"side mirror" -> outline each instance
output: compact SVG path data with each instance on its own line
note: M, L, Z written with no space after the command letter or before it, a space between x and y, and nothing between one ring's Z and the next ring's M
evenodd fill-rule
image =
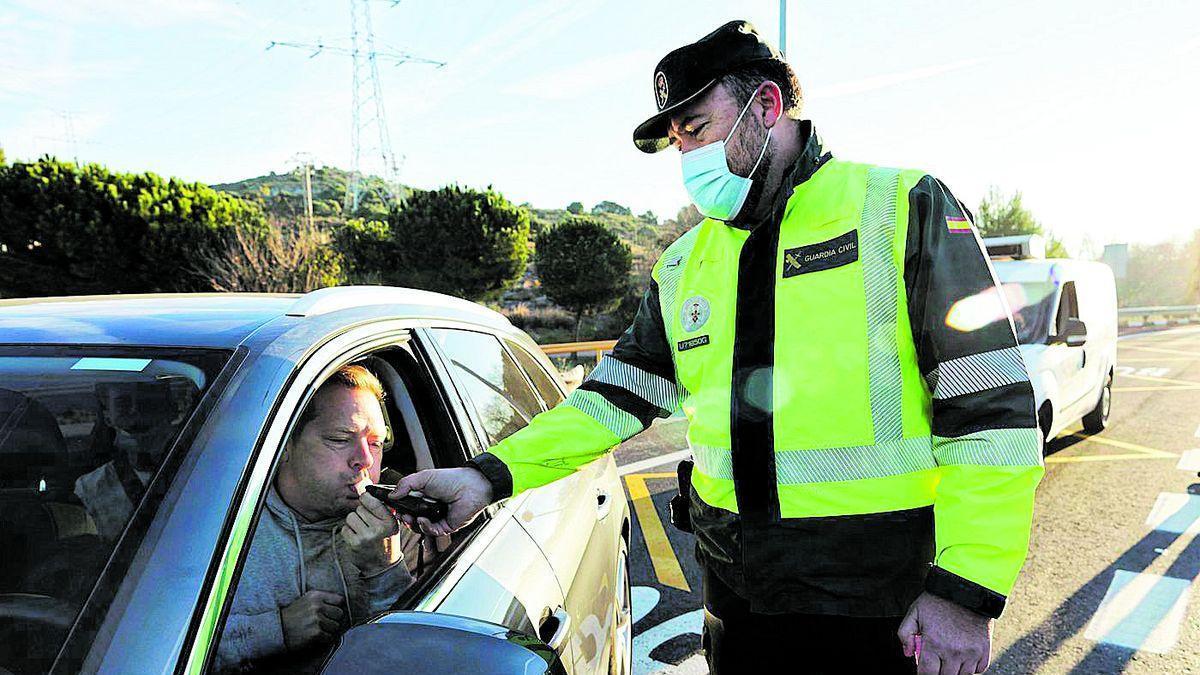
M432 675L507 675L514 673L565 675L565 669L557 653L538 638L498 625L474 619L428 612L400 611L386 614L372 622L354 627L342 636L339 644L321 672L331 674L369 675L375 673L420 673Z
M1086 324L1080 319L1068 318L1063 331L1050 339L1049 344L1057 344L1062 343L1069 347L1075 347L1082 346L1086 343L1087 337L1087 331Z

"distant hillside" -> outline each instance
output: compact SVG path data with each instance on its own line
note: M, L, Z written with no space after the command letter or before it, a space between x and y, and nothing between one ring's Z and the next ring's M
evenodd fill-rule
M633 289L617 309L603 316L585 320L585 333L602 339L617 334L631 321L652 265L665 246L700 218L691 207L683 209L672 219L661 220L651 211L636 216L628 207L611 201L602 201L588 208L576 201L563 208L540 208L527 203L521 205L530 212L530 238L573 215L587 216L601 221L630 247L633 258ZM569 341L574 323L565 312L552 306L541 290L531 256L528 268L520 281L502 295L498 304L511 319L541 341ZM312 177L315 222L321 228L334 229L350 218L386 220L387 208L380 196L386 194L386 182L376 176L367 177L367 190L356 214L343 214L343 205L349 177L348 172L334 167L314 169ZM303 175L299 170L286 173L275 173L211 187L259 204L271 219L283 224L302 222L304 215L304 196ZM400 185L400 199L407 198L415 189Z
M302 170L286 173L272 173L231 183L215 185L211 187L259 203L269 215L282 220L297 220L304 215L304 178ZM347 215L342 212L349 179L349 172L335 167L322 167L314 169L311 180L312 185L314 216L317 221L329 224L343 220ZM381 218L386 215L386 206L381 196L387 194L387 183L377 175L365 176L366 188L360 202L359 211L355 216ZM402 200L413 191L406 186L400 185L397 191Z

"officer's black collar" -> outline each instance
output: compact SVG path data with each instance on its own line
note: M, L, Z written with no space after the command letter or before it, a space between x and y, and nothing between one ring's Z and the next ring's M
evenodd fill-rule
M825 149L821 139L810 120L802 120L799 125L798 133L805 138L802 152L784 175L776 192L771 198L774 202L769 219L777 224L782 217L783 210L796 187L807 180L833 156ZM739 229L754 230L762 221L736 219L726 224Z

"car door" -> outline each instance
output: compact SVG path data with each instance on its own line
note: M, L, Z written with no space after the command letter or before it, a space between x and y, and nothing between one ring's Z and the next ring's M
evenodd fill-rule
M615 588L618 584L616 563L625 509L624 494L610 453L567 477L533 491L520 521L545 551L566 589L568 606L581 618L579 630L572 636L577 645L578 668L585 672L605 671L614 613ZM563 400L562 390L536 358L515 341L507 339L503 342L537 390L545 408L549 409Z
M490 510L496 520L507 519L506 540L497 540L493 547L481 554L473 572L464 574L464 589L437 610L452 613L478 602L471 599L481 589L499 583L506 586L523 606L531 625L536 628L538 636L559 651L571 672L581 672L570 666L577 658L574 637L578 632L578 616L545 553L520 522L529 517L529 501L534 498L534 491L500 503ZM443 367L439 372L456 391L475 422L477 436L483 440L474 450L479 452L525 426L541 409L540 401L495 335L465 328L436 327L422 333L428 348L440 355ZM491 617L473 616L493 621L508 609L493 606L479 609L492 613ZM514 620L520 620L521 609L513 606Z

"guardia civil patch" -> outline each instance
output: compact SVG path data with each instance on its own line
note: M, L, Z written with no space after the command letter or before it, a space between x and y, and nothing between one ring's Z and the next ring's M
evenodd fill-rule
M710 315L710 305L708 300L702 296L697 295L689 298L684 302L680 312L680 319L681 325L685 332L694 332L703 326L707 321Z
M859 257L858 234L856 229L835 238L821 243L784 250L783 278L788 278L802 274L830 269L856 262Z

